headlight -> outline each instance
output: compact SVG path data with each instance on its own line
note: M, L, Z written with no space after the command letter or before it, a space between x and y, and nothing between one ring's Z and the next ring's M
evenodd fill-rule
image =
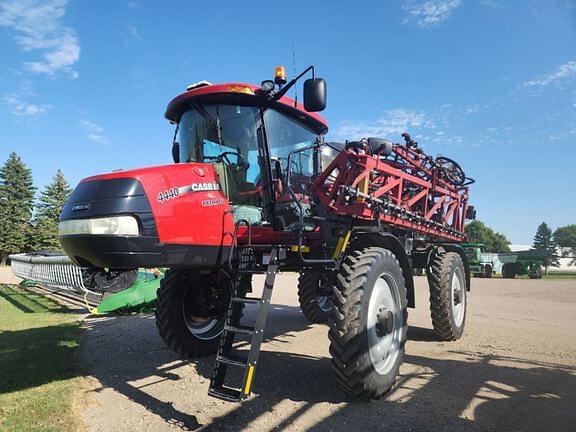
M59 223L59 236L88 234L89 235L133 235L135 236L139 234L138 224L136 218L129 216L118 216L114 217L108 217L88 219L76 219L63 221Z

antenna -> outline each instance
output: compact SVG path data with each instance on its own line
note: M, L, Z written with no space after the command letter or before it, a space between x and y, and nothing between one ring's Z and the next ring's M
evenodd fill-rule
M292 46L292 50L293 70L293 77L297 76L296 75L296 62L295 43L293 39ZM297 106L298 98L297 83L294 88L295 97L294 98L295 102L294 105L295 109Z

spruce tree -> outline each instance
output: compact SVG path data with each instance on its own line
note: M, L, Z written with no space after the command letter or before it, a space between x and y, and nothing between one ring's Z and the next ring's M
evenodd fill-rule
M32 172L13 151L6 162L0 169L0 263L5 264L9 254L25 251L26 239L33 207L35 189L33 185Z
M547 275L548 273L548 268L552 266L555 267L559 266L559 262L557 252L557 245L553 237L552 231L550 227L544 222L539 225L535 236L533 245L534 249L542 250L547 252L547 257L543 259L543 264L545 268Z
M33 230L33 234L30 239L30 247L35 250L46 249L62 249L58 240L58 224L61 212L72 190L69 184L66 180L62 171L58 169L51 183L44 188L40 195L38 205L37 203Z

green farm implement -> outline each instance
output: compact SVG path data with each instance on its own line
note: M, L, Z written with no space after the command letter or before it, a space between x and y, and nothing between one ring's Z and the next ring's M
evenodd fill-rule
M503 263L502 268L502 278L515 278L516 276L527 275L532 279L540 279L543 273L542 268L548 253L543 250L531 249L531 250L497 254L499 259Z
M467 255L471 274L477 277L491 278L494 270L494 264L491 256L485 253L485 248L483 244L475 243L466 243L462 245Z
M156 300L156 294L164 274L163 270L154 270L126 272L117 273L110 270L94 272L93 270L79 267L72 263L68 257L57 252L37 252L28 254L15 254L10 256L13 274L23 279L20 285L25 287L38 286L70 298L83 301L92 314L139 312L153 311Z

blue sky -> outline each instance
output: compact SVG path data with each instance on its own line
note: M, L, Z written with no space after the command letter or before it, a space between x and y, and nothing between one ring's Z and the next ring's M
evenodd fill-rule
M457 159L476 183L471 189L471 201L478 207L478 217L516 243L530 243L539 222L546 221L554 228L576 221L576 0L461 0L330 2L293 1L282 3L251 1L186 2L55 0L0 0L0 163L15 149L32 169L36 186L43 187L60 167L74 186L84 176L107 171L169 162L173 127L162 117L167 103L190 83L205 79L212 82L243 81L257 83L272 76L275 65L284 64L292 72L292 46L295 45L297 70L314 63L318 74L327 80L329 100L325 114L330 124L329 139L341 139L376 135L398 141L403 130L410 131L430 154L442 154Z

